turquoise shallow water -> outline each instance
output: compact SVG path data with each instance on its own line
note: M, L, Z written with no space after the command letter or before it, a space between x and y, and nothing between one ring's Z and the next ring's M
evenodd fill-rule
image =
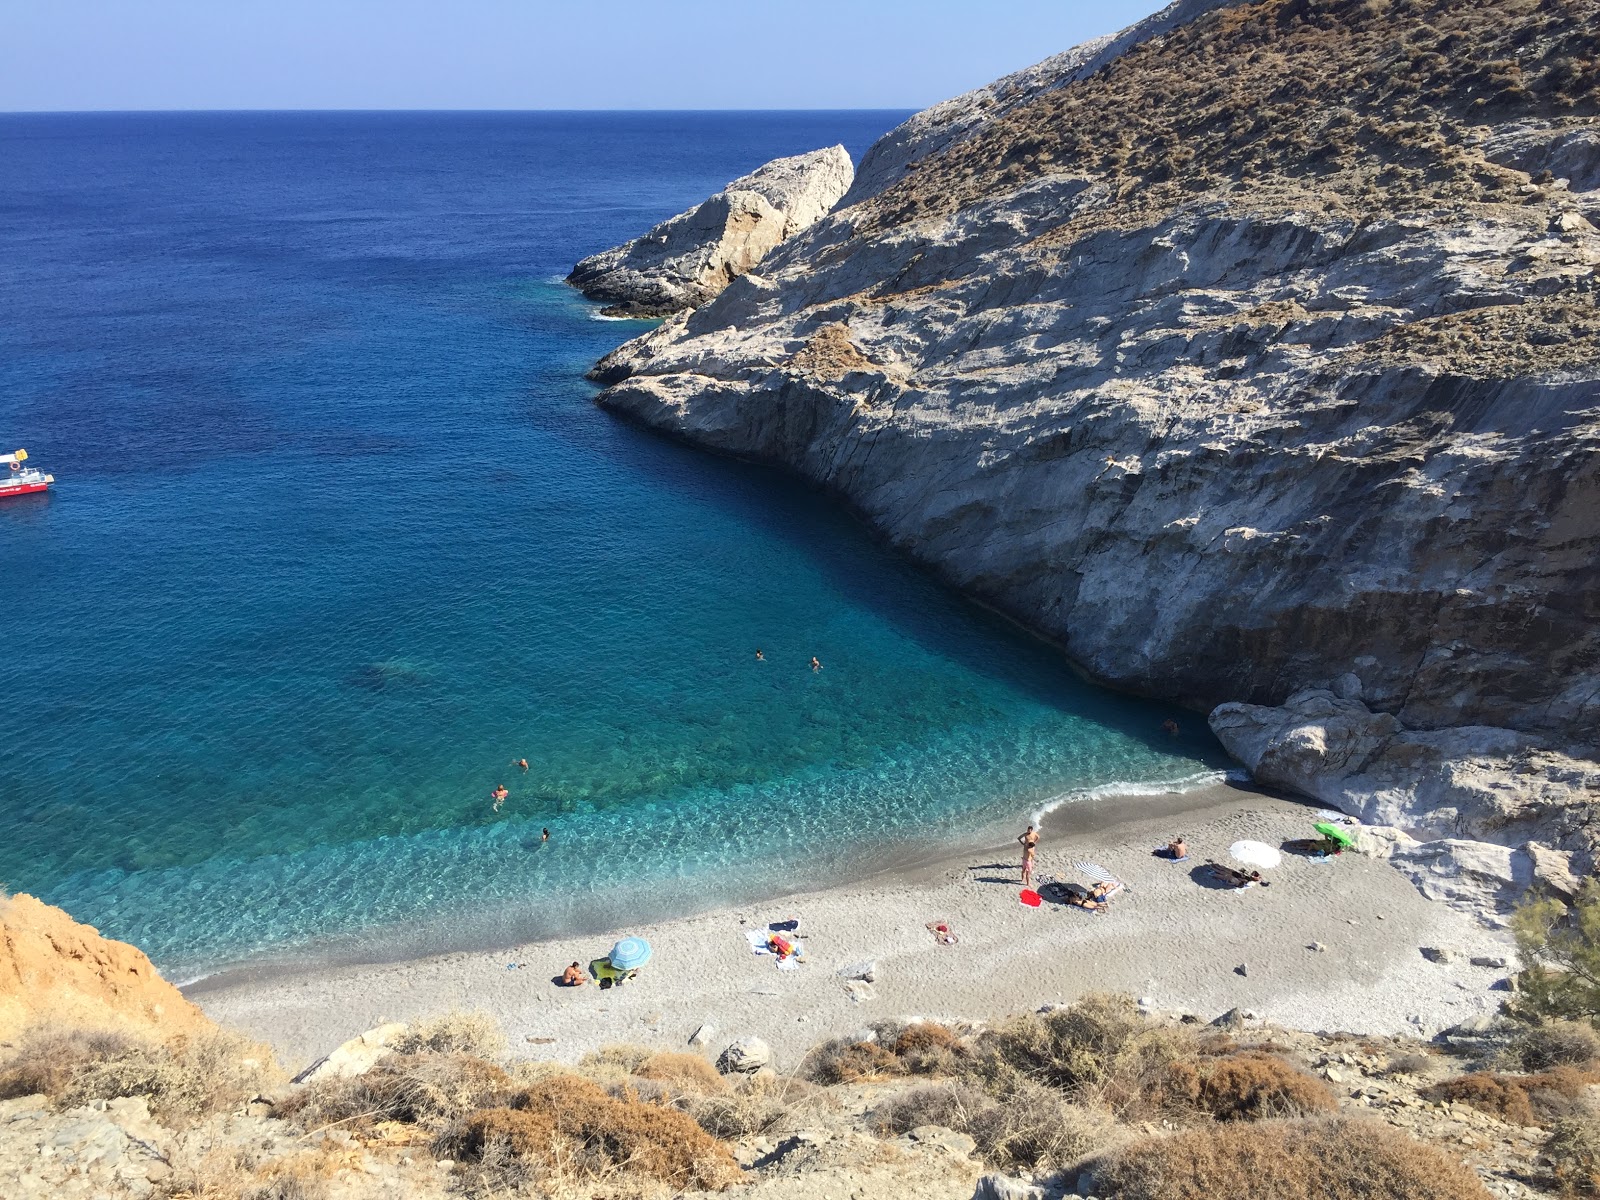
M767 158L841 140L857 155L897 114L339 114L0 118L10 179L0 199L1 302L0 443L25 445L61 482L55 495L0 504L1 648L22 702L0 708L0 883L40 894L188 976L231 962L304 954L381 956L589 929L837 880L1006 830L1051 796L1121 782L1178 780L1224 765L1197 719L1175 740L1159 731L1165 711L1080 684L1056 656L882 552L849 517L773 474L699 455L619 424L595 408L582 370L639 325L602 321L557 278L576 257L632 234ZM511 795L497 815L487 794L502 781Z

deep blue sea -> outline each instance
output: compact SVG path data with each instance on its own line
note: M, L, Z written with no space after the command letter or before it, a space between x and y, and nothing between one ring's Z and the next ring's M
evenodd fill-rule
M0 663L0 885L39 894L187 977L231 963L306 956L382 957L591 929L823 884L1004 834L1064 792L1184 779L1225 764L1197 717L1173 740L1160 732L1166 711L1081 684L1058 656L900 563L828 502L774 473L698 454L620 423L596 408L583 370L645 323L606 321L559 280L577 258L631 236L770 158L842 141L856 157L902 113L725 114L267 114L0 116L0 449L24 448L59 480L52 495L0 502ZM498 814L488 796L502 782L511 794Z

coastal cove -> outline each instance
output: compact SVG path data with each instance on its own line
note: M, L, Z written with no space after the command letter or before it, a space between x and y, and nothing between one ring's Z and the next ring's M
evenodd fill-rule
M4 248L23 267L1 283L16 341L0 368L0 423L61 480L56 494L0 511L0 550L11 578L5 651L37 702L0 715L1 879L143 948L174 979L250 963L267 972L497 947L671 917L847 881L1007 838L1034 812L1066 796L1129 793L1101 804L1138 808L1149 791L1216 780L1229 762L1196 716L1173 738L1160 729L1173 711L1088 686L1057 654L885 552L847 513L773 472L695 454L596 410L583 371L643 324L606 321L558 279L578 257L645 228L770 158L840 141L857 157L900 113L795 114L292 114L0 118L0 136L15 167ZM497 813L487 797L502 782L511 794Z

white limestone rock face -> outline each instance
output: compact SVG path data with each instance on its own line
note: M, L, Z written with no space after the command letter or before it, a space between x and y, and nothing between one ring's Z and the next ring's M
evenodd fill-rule
M746 273L777 245L815 223L837 203L853 180L853 165L845 149L838 145L806 154L776 159L731 183L695 208L664 221L632 241L581 260L567 279L591 299L604 302L609 315L659 316L699 305L720 293L732 280Z
M1342 699L1327 689L1305 689L1276 707L1229 703L1214 709L1210 724L1221 742L1260 782L1298 792L1360 817L1369 827L1361 832L1361 849L1390 858L1427 896L1448 901L1497 925L1531 884L1569 898L1577 886L1577 873L1594 870L1597 843L1592 829L1600 802L1600 765L1543 748L1535 738L1498 728L1470 726L1438 731L1406 730L1392 715L1371 713L1359 700Z
M868 154L851 198L707 303L616 349L593 370L606 408L707 449L781 466L845 501L898 548L966 591L1051 638L1093 678L1209 714L1217 705L1297 706L1282 723L1235 713L1222 737L1267 778L1398 828L1501 845L1583 853L1600 743L1600 346L1600 182L1592 152L1596 115L1474 122L1473 176L1498 181L1481 203L1384 190L1385 162L1363 177L1278 174L1267 187L1215 172L1190 187L1119 174L1062 133L1070 88L1102 98L1114 133L1116 91L1165 68L1234 17L1197 4L1193 29L1149 37L1115 70L1085 77L1059 64L1034 84L922 113ZM1359 19L1370 6L1331 5L1328 28ZM909 154L922 164L895 184L880 173ZM1184 154L1209 154L1224 134L1182 144ZM1242 70L1251 52L1216 67L1214 82ZM1069 61L1107 61L1097 44Z

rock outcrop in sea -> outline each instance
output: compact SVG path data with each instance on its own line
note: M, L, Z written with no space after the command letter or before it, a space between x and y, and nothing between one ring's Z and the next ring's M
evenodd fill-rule
M696 207L660 223L638 238L580 261L567 279L590 299L607 303L607 316L661 316L705 303L761 260L774 247L815 223L843 196L853 180L853 164L843 146L837 145L805 154L777 159L734 181Z
M846 202L707 302L609 354L594 370L604 406L704 447L786 467L847 501L898 547L1050 638L1100 681L1207 712L1229 702L1271 707L1353 675L1364 711L1395 726L1370 762L1303 759L1287 786L1367 812L1368 780L1421 753L1426 777L1402 804L1417 829L1427 812L1478 810L1477 776L1571 814L1504 835L1572 851L1579 871L1593 863L1594 771L1518 766L1594 758L1600 737L1600 0L1493 0L1467 7L1433 0L1269 0L1175 6L1140 26L913 118L869 151ZM1501 837L1475 818L1461 834Z

